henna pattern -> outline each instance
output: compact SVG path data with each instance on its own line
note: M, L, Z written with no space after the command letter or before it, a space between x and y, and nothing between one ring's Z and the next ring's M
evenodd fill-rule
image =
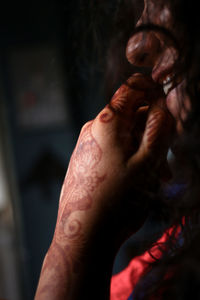
M92 121L83 129L78 144L73 153L62 193L61 202L61 207L65 203L67 198L67 204L61 208L61 214L59 217L59 221L61 221L61 217L65 221L71 213L78 210L86 210L90 208L92 204L92 199L91 194L97 187L100 183L104 181L106 175L99 176L95 169L96 165L100 162L102 155L102 151L98 144L94 138L91 131Z
M48 299L49 295L53 295L55 299L63 299L69 291L71 284L70 280L71 266L68 256L69 247L64 250L59 246L56 243L53 248L54 249L50 249L44 262L41 275L43 279L39 290L37 296L38 299ZM61 267L66 271L60 272ZM68 279L67 284L66 283L66 278ZM58 289L58 285L60 286Z
M67 238L72 239L76 237L76 236L80 234L81 228L81 224L79 220L78 220L75 219L70 222L68 222L65 224L64 231L67 237Z
M155 112L150 118L147 124L147 129L146 127L147 133L147 145L150 150L153 146L155 146L156 141L158 137L160 130L159 126L158 126L161 121L161 120L163 117L163 115L159 112Z
M122 85L116 92L112 98L110 104L110 105L115 111L119 111L122 112L126 107L128 99L128 87L126 85Z
M158 121L160 120L160 114L161 113L157 112L153 114L153 117L152 115L148 121L147 126L147 130L148 130L156 125L153 125Z
M83 253L79 252L79 257L77 260L75 248L81 250L83 243L85 243L83 234L81 233L82 225L74 213L86 210L92 207L92 193L104 180L106 176L105 174L100 176L95 168L101 160L102 155L102 151L92 134L92 122L89 122L82 131L78 142L71 159L65 181L61 192L61 196L59 212L54 238L52 242L52 246L49 250L43 265L41 276L43 277L38 293L38 299L45 299L49 298L49 295L54 295L54 299L63 299L70 293L71 281L72 276L80 271L80 266L83 260ZM73 244L70 245L70 240L73 240Z
M56 229L54 238L54 242L67 250L66 255L70 263L72 272L77 272L78 269L81 262L76 260L73 256L73 250L68 246L68 241L73 239L74 241L78 240L84 242L84 238L81 232L82 227L81 223L74 214L77 211L84 211L90 209L92 206L92 193L104 180L106 176L105 174L101 176L98 173L95 168L101 160L102 155L102 151L92 134L92 122L89 122L82 131L78 142L71 159L66 177L61 194L60 206Z
M100 115L99 119L100 121L100 122L104 123L108 123L113 120L115 115L111 108L109 108L101 114Z
M127 84L122 85L116 92L112 98L110 103L110 107L112 108L114 112L125 112L129 113L136 109L140 106L143 105L147 105L149 100L152 93L155 94L155 91L151 87L149 81L149 78L145 78L140 76L131 77L127 80ZM146 90L146 89L148 89L148 94Z

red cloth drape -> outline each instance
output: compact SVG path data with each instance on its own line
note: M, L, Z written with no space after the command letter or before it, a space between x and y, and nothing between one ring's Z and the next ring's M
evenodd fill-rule
M145 253L132 259L127 267L122 271L111 278L110 296L110 300L127 300L130 295L134 289L135 286L143 274L144 274L148 267L154 260L147 250ZM174 227L172 227L165 231L165 232L162 236L150 250L151 254L158 259L161 257L164 244L167 240L171 234L172 230L174 230ZM176 232L176 236L178 235L181 229L182 228L178 227Z

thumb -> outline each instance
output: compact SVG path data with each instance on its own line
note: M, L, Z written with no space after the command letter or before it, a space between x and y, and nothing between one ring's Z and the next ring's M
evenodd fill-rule
M165 98L160 98L159 101L152 105L149 111L147 120L143 136L138 150L130 159L129 164L134 166L142 164L149 161L150 163L154 162L156 166L160 165L160 162L165 160L172 137L172 134L174 126L174 121L172 117L165 107L164 102Z

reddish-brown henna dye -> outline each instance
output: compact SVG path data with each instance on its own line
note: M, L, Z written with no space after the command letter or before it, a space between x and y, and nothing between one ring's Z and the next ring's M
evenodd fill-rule
M110 109L108 107L108 110L100 115L99 120L100 118L100 122L104 123L108 123L114 119L114 112Z
M155 147L156 140L158 136L157 137L157 133L154 129L154 131L152 131L151 135L148 136L147 143L149 149L153 148L154 145Z
M100 162L102 155L102 151L92 134L91 130L92 122L90 122L84 129L81 134L80 139L76 148L72 156L64 186L60 205L62 206L64 203L64 207L61 209L62 213L59 217L66 220L71 213L78 210L86 210L90 208L92 204L92 199L91 194L97 187L105 178L105 175L99 176L95 169L96 165Z
M156 118L156 117L150 120L152 121L148 122L147 127L147 129L148 133L147 134L149 133L149 129L153 128L154 126L155 128L155 125L158 121L159 123L159 118Z
M68 255L67 251L62 249L59 245L55 244L53 248L49 250L49 253L45 259L42 270L42 275L44 279L42 284L37 295L38 299L48 299L51 294L51 296L53 295L55 299L59 299L63 298L69 293L70 287L71 286L70 281L71 265L68 259ZM66 281L66 278L68 278L68 282L67 285L62 283ZM64 272L60 272L63 267ZM58 288L58 285L60 285L60 288Z
M66 259L70 264L72 272L77 272L77 267L81 262L75 260L73 256L73 250L68 245L69 240L75 239L73 241L79 240L84 238L81 232L82 228L82 224L74 215L75 212L89 210L92 206L92 193L104 180L106 176L104 173L101 177L95 169L101 160L102 155L102 151L100 147L92 134L92 122L90 122L82 131L78 142L71 159L65 181L62 189L59 212L55 234L54 243L67 250Z
M160 132L159 123L160 123L163 116L162 115L160 112L155 112L150 118L147 124L146 131L147 129L146 137L147 135L147 146L150 150L154 145L155 147L156 139L157 139Z
M81 228L81 224L79 220L73 219L75 220L71 220L71 221L66 223L66 228L64 228L64 230L66 233L67 238L71 239L75 238L80 234Z
M126 106L128 99L128 87L124 85L122 86L121 86L119 90L115 93L111 100L110 105L115 111L119 111L122 112L126 107Z
M133 81L133 79L128 83L128 85L125 84L120 87L111 99L110 106L115 112L129 112L133 110L131 109L137 109L143 103L148 104L144 102L147 101L150 97L150 90L147 97L146 92L144 88L144 83L142 86L141 83L136 76Z
M115 97L111 103L112 107L115 111L122 112L123 112L123 111L126 106L126 101L127 101L126 97L120 96L122 97Z

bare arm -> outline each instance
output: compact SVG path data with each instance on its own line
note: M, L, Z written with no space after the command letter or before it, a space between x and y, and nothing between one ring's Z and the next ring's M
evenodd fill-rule
M151 101L152 90L150 86L154 83L140 75L134 75L129 82L133 89L125 85L118 90L111 101L110 105L106 106L94 120L87 123L82 129L75 149L72 156L61 193L57 222L53 239L44 261L35 298L37 300L49 299L55 300L70 299L68 300L91 299L109 299L110 280L114 258L119 248L126 238L140 228L144 221L147 214L142 195L138 191L142 186L147 188L150 184L148 173L153 172L149 167L154 163L155 170L161 167L166 158L166 153L169 141L170 130L172 123L168 113L159 105L154 105L150 108L141 108L141 103L145 100ZM139 133L138 126L143 119L143 129ZM153 97L160 97L160 92Z

